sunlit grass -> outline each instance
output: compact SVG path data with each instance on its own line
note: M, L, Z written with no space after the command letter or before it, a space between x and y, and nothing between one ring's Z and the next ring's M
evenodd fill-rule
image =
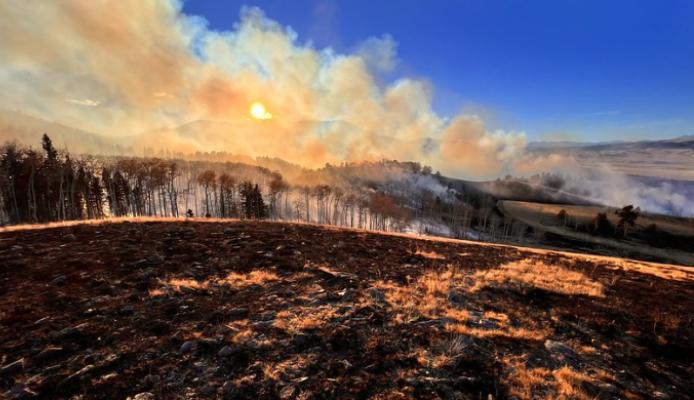
M416 254L428 259L435 260L444 260L447 258L446 257L434 251L428 251L421 249L417 249Z
M542 261L530 259L525 259L520 261L505 264L498 268L480 271L473 275L476 283L471 290L476 291L488 287L502 287L537 288L556 293L571 295L584 295L594 297L604 297L604 289L602 284L591 279L582 273L570 270L563 267L547 264Z
M524 399L536 398L539 393L545 394L542 398L561 399L590 400L595 398L587 393L584 388L586 383L608 382L614 380L613 376L602 370L596 370L586 373L575 370L567 366L563 366L557 369L539 368L527 368L522 358L506 359L508 374L507 378L511 384L509 388L509 395Z

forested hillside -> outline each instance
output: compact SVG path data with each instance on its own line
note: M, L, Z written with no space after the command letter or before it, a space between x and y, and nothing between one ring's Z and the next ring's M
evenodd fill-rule
M506 225L495 208L495 199L475 188L447 184L439 174L417 163L391 161L347 163L337 166L327 165L319 170L309 170L262 158L259 163L288 168L290 181L279 171L247 163L198 159L91 156L75 157L66 152L57 150L48 136L44 135L40 150L9 143L1 147L0 164L2 219L4 224L37 223L68 220L128 216L160 216L164 217L195 216L229 218L266 218L395 231L417 231L463 237L485 233L494 238L502 238L514 233L522 236L525 227Z

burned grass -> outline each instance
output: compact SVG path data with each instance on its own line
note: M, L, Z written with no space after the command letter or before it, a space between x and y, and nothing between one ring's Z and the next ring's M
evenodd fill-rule
M149 222L67 226L0 233L0 396L10 398L182 398L489 398L687 398L694 390L691 382L693 287L691 270L662 266L676 273L656 274L657 265L449 241L433 241L304 225L239 222Z

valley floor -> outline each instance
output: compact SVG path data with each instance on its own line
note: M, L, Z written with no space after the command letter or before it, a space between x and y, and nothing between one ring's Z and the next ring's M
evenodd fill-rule
M694 269L613 258L448 240L422 240L411 237L305 225L264 222L157 221L73 225L0 231L0 398L158 399L163 398L362 398L387 399L412 398L477 398L684 399L693 393L691 356L694 352Z

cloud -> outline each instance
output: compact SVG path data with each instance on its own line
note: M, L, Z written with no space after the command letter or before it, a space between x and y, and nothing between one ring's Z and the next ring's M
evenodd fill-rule
M365 40L358 46L357 53L366 63L367 65L376 70L384 72L389 72L393 70L397 63L397 44L393 38L389 35L385 35L380 38L372 37Z
M0 98L0 107L16 109L86 130L124 137L143 132L135 148L147 145L185 151L222 150L254 156L269 155L310 166L347 160L375 160L384 158L421 161L437 169L463 177L489 177L509 171L514 159L524 154L525 136L522 132L488 130L480 118L467 115L442 116L432 109L433 86L428 81L404 77L380 84L374 74L392 70L397 62L397 42L391 37L370 38L359 44L354 52L343 54L300 41L296 31L266 17L259 8L242 8L239 22L229 31L211 31L203 19L182 14L180 0L145 1L123 0L42 2L40 6L21 0L0 1L0 52L5 58L0 66L0 89L13 95ZM263 103L273 118L261 121L249 119L248 109L255 101ZM198 120L223 121L227 124L200 124L184 131L167 128ZM335 12L329 1L322 12ZM63 93L71 93L67 102Z
M94 107L99 106L100 102L96 100L88 99L66 99L66 102L83 106Z

